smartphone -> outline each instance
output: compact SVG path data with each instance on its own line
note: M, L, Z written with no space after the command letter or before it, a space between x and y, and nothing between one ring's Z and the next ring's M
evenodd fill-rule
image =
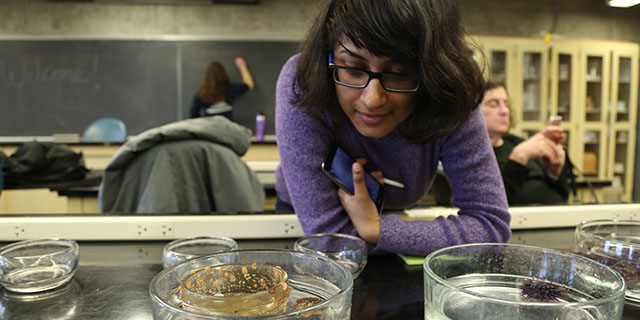
M559 126L560 125L562 120L562 116L558 115L551 115L549 118L548 125L555 125Z
M331 149L322 165L322 170L332 181L345 191L352 195L355 193L354 188L352 170L352 165L356 161L341 148L336 146ZM380 213L382 210L384 199L384 195L382 186L375 178L365 171L365 182L369 194Z

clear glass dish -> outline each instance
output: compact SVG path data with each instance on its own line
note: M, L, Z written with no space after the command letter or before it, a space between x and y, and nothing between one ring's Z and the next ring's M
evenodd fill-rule
M608 266L612 268L622 275L626 282L627 289L626 294L627 299L636 303L640 302L640 221L626 220L595 220L582 222L576 228L574 240L574 251L578 253Z
M523 245L507 244L480 243L454 246L434 251L424 259L425 319L454 319L458 320L507 319L572 319L621 319L623 312L625 283L621 276L610 268L600 263L576 254L549 249Z
M163 250L163 267L167 268L174 265L191 259L208 255L220 252L237 250L238 246L235 240L227 237L216 237L204 236L202 237L197 237L181 239L178 239L167 244Z
M353 286L353 278L349 270L332 259L312 254L290 250L241 250L219 253L190 260L166 269L161 272L152 279L149 291L151 296L154 319L161 320L173 320L248 319L349 319ZM223 315L209 314L188 309L180 296L182 282L193 274L197 274L199 270L214 269L218 266L235 264L240 266L240 274L243 266L250 266L255 263L270 266L277 266L286 273L287 279L286 283L290 290L288 298L284 306L273 313L258 315ZM238 313L244 312L241 308Z
M39 292L56 288L70 281L76 271L78 265L79 249L78 245L74 240L56 239L43 239L16 242L0 248L0 285L13 292L28 293Z
M367 252L367 247L365 241L358 237L346 234L332 234L320 233L306 236L299 238L294 244L294 250L305 252L313 253L329 257L337 261L351 271L355 280L365 268L368 259Z

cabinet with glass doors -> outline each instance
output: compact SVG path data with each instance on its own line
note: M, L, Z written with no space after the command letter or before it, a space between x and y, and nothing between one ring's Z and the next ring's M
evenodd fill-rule
M509 93L511 102L512 126L510 132L526 138L538 132L546 126L550 115L561 115L565 138L562 142L578 172L578 181L610 181L613 187L622 189L622 201L631 201L634 165L638 96L638 44L612 41L553 39L548 42L538 39L513 37L476 35L474 39L482 49L487 63L485 76L504 83Z

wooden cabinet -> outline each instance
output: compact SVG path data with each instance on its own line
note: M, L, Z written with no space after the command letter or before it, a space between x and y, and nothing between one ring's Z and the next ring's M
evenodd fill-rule
M635 157L637 110L638 103L639 59L638 46L621 46L614 48L611 57L611 84L609 104L610 114L608 125L609 131L609 142L607 176L612 178L613 187L620 186L623 190L623 199L630 201L632 197Z
M565 139L563 143L571 158L575 162L573 156L579 153L578 143L574 141L578 136L576 123L579 116L579 98L578 94L579 90L579 64L578 60L579 54L579 48L570 44L558 44L549 47L550 56L549 59L549 85L550 89L548 102L549 104L549 114L555 114L561 116L563 120L562 124L565 134ZM542 122L541 127L547 124Z
M484 54L478 54L479 61L485 62L485 76L504 83L510 95L512 114L512 133L527 138L546 126L550 115L560 115L563 119L562 126L567 137L563 142L579 174L579 180L610 180L613 188L620 188L623 201L631 201L633 184L638 96L638 71L639 45L635 43L589 40L554 39L547 41L541 39L477 35L472 37Z
M511 132L520 135L526 135L539 131L544 124L550 112L547 100L549 93L549 45L540 41L520 38L489 36L478 36L473 37L485 54L479 56L488 64L484 66L485 76L504 84L509 93L512 117Z

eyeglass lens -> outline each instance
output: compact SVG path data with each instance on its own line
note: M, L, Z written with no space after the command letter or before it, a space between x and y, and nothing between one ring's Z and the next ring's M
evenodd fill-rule
M346 68L334 69L334 76L335 80L341 83L358 87L363 87L369 82L369 74L361 70ZM418 81L406 75L394 74L383 74L380 78L382 85L385 89L396 90L412 90L417 88L418 84Z

